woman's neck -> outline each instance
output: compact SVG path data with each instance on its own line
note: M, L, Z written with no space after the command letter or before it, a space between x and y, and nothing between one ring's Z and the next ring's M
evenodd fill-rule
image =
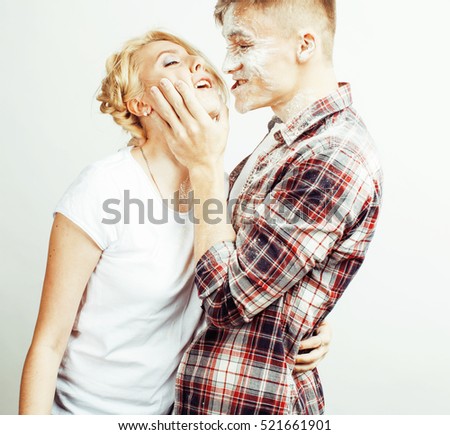
M149 177L151 181L155 182L163 198L173 198L174 193L180 190L180 184L185 182L188 177L189 173L186 167L179 163L170 150L165 140L153 135L140 147L135 148L132 152L133 156L142 167Z

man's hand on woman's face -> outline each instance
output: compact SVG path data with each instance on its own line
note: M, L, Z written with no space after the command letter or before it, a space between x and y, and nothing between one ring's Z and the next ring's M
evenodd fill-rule
M200 103L193 90L186 83L179 81L173 84L168 79L161 79L160 88L153 86L150 91L152 102L153 111L151 115L158 127L164 135L170 148L178 160L189 169L200 167L208 168L216 165L223 157L228 135L228 110L225 104L221 104L220 113L213 120Z
M303 373L316 368L320 361L325 357L328 352L332 336L331 329L328 323L322 322L317 329L317 334L301 342L300 351L311 350L308 353L298 354L296 358L294 371L298 373Z

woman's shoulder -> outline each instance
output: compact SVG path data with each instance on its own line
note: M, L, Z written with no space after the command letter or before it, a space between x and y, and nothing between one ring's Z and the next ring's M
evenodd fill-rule
M109 195L117 190L121 178L126 178L127 164L129 149L122 148L114 153L93 162L84 167L70 184L65 193L82 193L88 196L98 195L102 196Z
M114 174L120 171L121 167L127 164L129 160L130 149L127 147L121 148L114 153L107 156L91 163L82 170L80 175L91 176L91 177L100 176L105 176L109 174Z
M118 235L116 226L103 224L103 214L106 201L120 197L121 193L120 189L120 185L117 181L115 174L126 172L124 164L127 158L125 153L130 152L126 149L122 149L117 152L90 164L84 168L66 190L54 209L54 214L58 212L63 214L85 231L103 250L113 241L117 239Z

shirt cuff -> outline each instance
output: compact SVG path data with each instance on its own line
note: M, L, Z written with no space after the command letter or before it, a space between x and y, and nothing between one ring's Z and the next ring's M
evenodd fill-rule
M215 244L205 252L198 262L196 268L196 282L199 296L202 300L217 290L227 278L229 261L236 249L234 243L229 241L224 241Z

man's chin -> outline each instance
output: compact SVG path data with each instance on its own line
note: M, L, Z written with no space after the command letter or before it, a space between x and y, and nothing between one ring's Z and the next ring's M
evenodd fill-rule
M251 103L252 102L244 101L237 101L236 99L235 103L235 107L236 111L240 113L240 114L244 114L255 109Z
M242 107L238 106L240 107L235 107L237 112L241 114L244 114L250 111L251 109L244 107Z

